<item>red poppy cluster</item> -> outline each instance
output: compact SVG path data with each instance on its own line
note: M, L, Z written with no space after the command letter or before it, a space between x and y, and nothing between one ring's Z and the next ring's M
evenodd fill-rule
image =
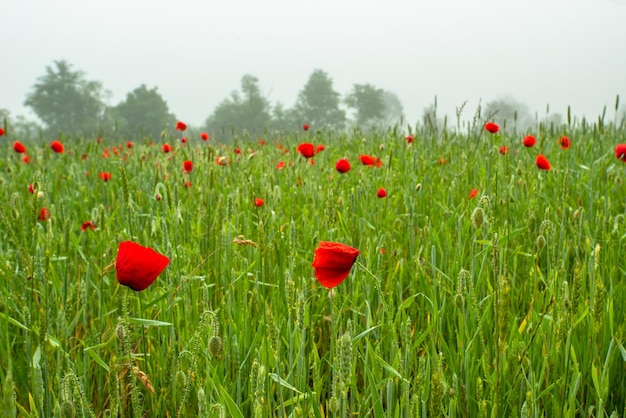
M99 172L98 177L105 182L108 182L111 178L112 177L110 173L108 172Z
M315 146L311 143L306 143L306 142L298 145L296 151L301 155L306 158L310 158L314 156L315 154Z
M368 155L360 155L360 159L363 165L370 166L381 167L382 165L382 161L379 157L375 157Z
M500 129L499 125L493 122L487 122L484 126L485 130L490 133L493 134L497 133Z
M60 141L56 140L55 140L50 143L51 148L54 152L59 154L64 152L64 147L63 145Z
M528 148L529 148L533 147L536 143L536 139L535 137L531 135L527 135L523 140L523 145Z
M89 221L84 222L81 226L81 231L84 232L89 229L95 230L96 228L97 230L97 226L89 220Z
M346 159L341 159L336 162L336 163L335 167L338 172L344 174L342 173L347 173L351 168L349 161Z
M20 154L25 153L26 153L26 148L21 142L17 141L16 140L13 144L13 148L15 152Z
M119 244L116 260L116 276L119 283L132 289L140 292L150 286L169 263L169 258L157 252L150 248L144 247L132 241L124 241Z
M359 254L359 250L341 243L331 242L320 242L318 247L314 250L314 259L312 264L315 276L321 285L329 289L334 287L341 283L349 274Z
M536 164L539 169L544 170L550 170L551 166L549 162L546 157L542 154L541 154L536 157Z
M38 216L38 220L42 222L48 221L49 220L51 215L49 209L45 207L42 207L39 212Z

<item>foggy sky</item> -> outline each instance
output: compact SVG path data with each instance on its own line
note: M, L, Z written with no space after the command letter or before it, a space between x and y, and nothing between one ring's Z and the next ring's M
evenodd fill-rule
M111 93L106 102L114 106L141 84L157 88L177 118L200 126L218 103L239 87L241 77L248 73L258 77L260 87L269 100L291 107L314 69L322 69L332 77L335 90L344 95L354 83L369 83L397 94L403 104L408 122L416 122L437 94L440 113L454 114L455 108L467 100L464 116L471 117L478 105L508 94L543 115L548 103L551 111L565 115L569 104L573 114L595 118L607 104L607 115L612 118L615 96L619 93L626 108L626 0L535 0L521 1L493 0L331 0L301 1L273 0L183 0L176 2L157 0L92 2L75 0L2 0L2 24L0 28L0 108L31 117L23 103L32 86L54 60L66 59L91 80L99 80Z

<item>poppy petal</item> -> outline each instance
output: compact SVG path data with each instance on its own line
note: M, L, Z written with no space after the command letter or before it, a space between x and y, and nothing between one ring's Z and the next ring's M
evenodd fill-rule
M139 291L143 290L150 286L169 263L169 258L155 251L150 248L144 247L132 241L124 241L119 244L116 262L116 269L117 279L120 284L127 286L134 290Z

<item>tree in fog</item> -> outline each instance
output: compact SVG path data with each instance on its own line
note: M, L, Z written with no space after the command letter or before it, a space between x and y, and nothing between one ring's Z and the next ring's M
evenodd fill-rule
M294 113L300 124L307 123L316 129L327 128L340 129L344 126L345 115L344 111L340 109L340 94L333 89L333 81L326 72L316 69L311 74L308 81L304 87L300 92L294 108Z
M27 140L33 140L38 139L41 128L36 122L28 119L22 115L12 116L9 110L5 109L0 109L0 127L4 127L6 121L7 136L9 134L12 138L16 138L22 141Z
M301 128L302 124L301 125L300 120L293 109L286 109L284 105L280 102L276 102L272 107L271 112L271 116L270 129L273 131L293 131Z
M423 109L422 115L421 122L422 127L428 131L434 133L443 131L444 125L444 121L441 117L437 115L437 109L436 98L435 102Z
M143 84L130 92L128 93L125 100L121 102L110 110L110 117L114 120L119 134L126 137L133 137L139 135L156 138L159 136L164 126L174 126L176 120L174 115L170 113L166 102L157 90L157 87L149 89Z
M86 80L84 72L72 70L72 65L65 60L55 61L52 66L47 66L45 74L39 78L26 98L24 104L32 109L45 125L48 134L55 135L61 132L74 134L78 133L93 134L102 124L105 107L103 100L105 94L101 82Z
M269 101L263 96L259 87L257 78L251 75L244 75L241 80L241 92L233 91L230 97L225 98L214 110L211 116L208 117L205 124L205 130L212 132L218 135L222 132L231 132L232 127L237 131L245 130L251 135L261 135L265 129L269 127L271 120Z
M509 129L515 129L519 131L524 131L535 125L534 119L527 105L518 101L511 97L503 97L496 100L491 101L486 104L482 110L482 119L486 121L488 120L493 121L503 127L505 126Z
M403 106L400 100L396 94L392 92L387 91L383 91L383 97L384 107L382 119L386 126L393 125L400 122L404 117L404 111Z
M355 111L355 121L360 127L365 128L369 125L381 124L385 113L385 109L384 90L377 88L370 84L354 84L352 90L345 96L345 102L347 106Z

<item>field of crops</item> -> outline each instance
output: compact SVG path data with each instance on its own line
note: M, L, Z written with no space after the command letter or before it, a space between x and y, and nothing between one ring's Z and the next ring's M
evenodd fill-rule
M164 131L164 138L43 138L35 143L21 143L8 132L0 138L3 154L0 160L0 348L1 416L188 417L364 417L526 417L623 416L626 412L626 284L621 259L626 256L626 147L626 127L601 121L544 126L522 133L480 122L459 132L407 127L374 132L333 133L312 129L261 138L239 137L226 146L181 124Z

